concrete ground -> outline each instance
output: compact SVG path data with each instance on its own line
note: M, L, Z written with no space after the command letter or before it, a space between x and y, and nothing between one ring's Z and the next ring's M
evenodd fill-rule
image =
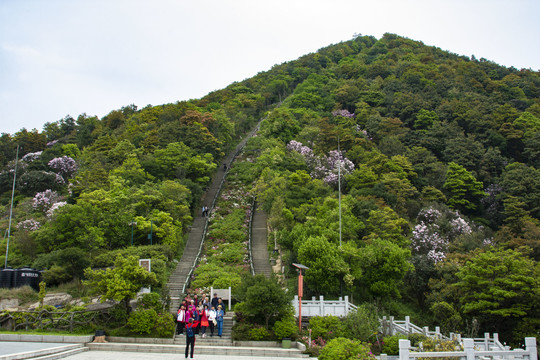
M183 354L151 353L123 352L103 351L89 351L67 357L64 359L77 360L151 360L155 359L170 360L174 359L176 360L184 358ZM210 355L197 355L197 347L195 347L194 359L203 360L272 360L298 360L301 358L279 357L230 356ZM317 358L309 358L315 360Z
M61 346L70 345L65 343L51 343L29 342L20 342L0 341L0 356L13 354L44 349L52 348Z

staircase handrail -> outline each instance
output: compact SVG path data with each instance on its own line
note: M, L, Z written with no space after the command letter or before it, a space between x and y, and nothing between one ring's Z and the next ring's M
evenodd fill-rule
M214 208L218 198L220 195L227 176L229 170L231 165L234 160L243 149L246 144L248 139L250 138L259 130L261 122L267 118L267 117L261 118L253 130L242 140L231 158L228 163L224 174L210 208L208 213L211 213ZM182 294L184 294L190 283L191 278L197 265L199 261L202 250L206 237L209 220L207 216L205 223L202 236L201 244L200 244L198 252L189 272L185 282L182 288Z
M253 196L249 220L248 235L248 250L249 260L251 272L254 277L255 273L253 262L252 243L252 233L253 219L253 215L255 211L255 196Z

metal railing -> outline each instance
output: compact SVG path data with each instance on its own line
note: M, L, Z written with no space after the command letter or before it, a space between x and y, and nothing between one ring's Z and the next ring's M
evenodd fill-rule
M265 117L260 119L255 127L248 134L237 146L235 150L228 163L226 163L227 167L225 170L224 175L221 181L215 196L210 207L209 212L212 212L218 199L220 195L227 176L229 170L232 164L236 158L241 152L245 146L248 140L256 134L260 128L260 123L268 117ZM186 293L186 290L189 286L192 276L199 261L202 250L207 233L209 219L207 216L205 223L203 231L201 243L197 254L182 288L182 293L180 297Z
M248 238L248 251L250 267L251 272L254 277L255 273L253 262L252 243L252 235L253 217L255 210L255 197L253 197L251 205L250 217L249 217Z

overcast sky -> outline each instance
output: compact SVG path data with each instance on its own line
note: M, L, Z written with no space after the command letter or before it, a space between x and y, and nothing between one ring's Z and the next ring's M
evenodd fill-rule
M277 64L294 59L328 45L351 39L354 34L372 35L379 38L386 32L394 33L462 55L482 57L502 65L540 70L540 0L348 0L274 0L270 1L238 0L0 0L0 132L14 133L22 128L42 130L44 123L57 121L69 114L75 118L82 113L101 117L113 110L132 103L141 108L149 104L156 105L201 97L210 92L250 77Z

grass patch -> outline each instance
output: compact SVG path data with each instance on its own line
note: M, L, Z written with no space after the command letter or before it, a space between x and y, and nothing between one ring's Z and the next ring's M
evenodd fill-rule
M26 304L33 303L38 301L38 293L29 286L22 286L24 287L12 288L13 289L0 288L0 299L18 299L20 305Z

